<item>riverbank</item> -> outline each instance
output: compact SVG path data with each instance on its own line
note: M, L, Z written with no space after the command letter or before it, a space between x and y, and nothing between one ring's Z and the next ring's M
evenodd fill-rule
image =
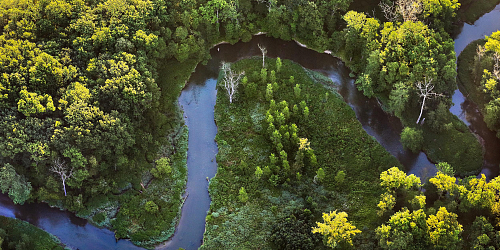
M471 0L459 0L461 5L457 13L459 20L460 20L469 24L473 24L477 20L484 14L489 12L494 9L496 5L500 4L500 0L483 0L479 1Z
M0 216L0 249L32 249L55 250L61 250L65 249L63 244L55 236L44 231L32 225L27 222L16 219Z
M382 191L378 183L379 173L390 167L401 165L377 141L363 130L353 111L338 94L327 89L318 81L331 81L320 74L305 70L299 65L288 60L282 60L281 72L276 69L276 59L266 58L267 75L265 80L261 79L262 58L253 58L234 62L233 69L236 73L244 70L249 82L241 86L234 102L230 104L219 77L215 118L219 132L216 138L219 147L217 176L210 181L211 208L207 220L207 226L202 249L231 249L235 247L270 249L280 229L275 227L278 221L306 210L312 212L314 219L306 223L313 223L325 211L338 209L349 212L349 217L360 229L364 226L371 228L377 223L376 204ZM277 155L267 132L266 111L271 107L265 97L269 84L271 84L276 105L285 101L289 104L290 122L287 126L293 121L297 128L297 136L308 140L316 158L317 164L311 162L305 155L303 160L294 148L299 144L290 143L283 128L276 127L283 136L281 140L291 169L269 158L271 153L282 159L283 153ZM303 111L302 100L308 108L308 115L304 117L300 110L294 111L295 104ZM315 177L320 166L326 176ZM272 84L272 71L275 71L276 84ZM242 198L242 186L249 199ZM293 88L300 84L300 94ZM314 247L323 248L320 240ZM297 232L297 238L302 234L311 232ZM257 166L264 172L258 175ZM289 80L293 74L293 83ZM313 75L317 82L311 79Z

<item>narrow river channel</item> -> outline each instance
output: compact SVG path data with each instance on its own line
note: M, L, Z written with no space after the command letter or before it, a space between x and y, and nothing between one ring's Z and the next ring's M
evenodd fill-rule
M404 149L400 142L401 123L397 118L385 113L375 99L368 99L358 91L349 75L349 71L340 60L329 55L318 53L303 47L294 42L289 42L262 36L255 36L249 43L221 44L210 50L212 58L206 66L198 65L178 100L184 112L185 121L189 128L188 173L188 181L186 189L186 200L183 207L180 222L172 239L156 248L176 250L181 247L187 250L196 249L201 245L205 224L205 218L210 205L210 198L208 194L208 180L215 175L217 168L215 160L217 149L214 139L217 132L213 115L216 93L216 79L221 61L233 62L240 59L260 55L257 43L265 46L270 57L279 57L292 60L307 68L320 72L329 77L338 91L355 112L364 129L401 162L405 167L408 173L423 177L435 174L435 166L427 158L424 153L416 154ZM0 194L0 215L18 218L29 222L55 235L68 246L75 249L140 249L127 240L116 241L113 232L95 227L83 219L77 218L74 214L50 207L45 204L36 204L14 205L6 195ZM493 133L487 129L476 106L465 98L460 91L456 91L453 100L455 104L450 110L467 124L471 130L479 136L486 149L483 172L491 177L498 175L498 164L500 160L500 142ZM500 4L491 12L483 16L473 25L466 24L456 39L455 51L459 54L468 43L481 38L500 28Z

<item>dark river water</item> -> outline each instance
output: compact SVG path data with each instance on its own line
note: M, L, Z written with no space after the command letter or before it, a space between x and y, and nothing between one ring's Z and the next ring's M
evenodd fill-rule
M328 54L314 52L295 43L261 36L256 36L248 43L238 43L234 45L220 44L211 50L212 58L206 66L198 65L178 100L184 112L185 121L189 128L188 179L186 190L186 200L183 206L180 222L172 239L156 248L159 249L196 249L201 245L205 226L205 218L210 205L210 198L208 194L208 180L215 175L217 168L215 157L218 148L214 141L217 130L214 120L213 109L216 98L216 79L221 61L233 62L240 59L261 55L257 43L265 46L268 52L267 56L293 60L306 68L321 72L333 81L333 85L355 112L364 129L401 162L408 172L424 178L433 175L436 171L435 165L428 161L424 153L415 154L403 148L399 138L402 128L399 119L384 112L375 99L368 99L358 91L349 75L349 71L340 60ZM140 249L127 240L116 241L113 232L106 229L100 229L75 216L71 213L52 208L45 204L36 204L14 205L6 195L0 194L0 215L18 218L29 222L57 236L68 246L75 249ZM494 133L487 129L475 105L467 101L460 91L456 91L453 100L455 104L450 110L467 124L471 130L479 136L486 149L483 172L491 176L498 175L499 152L500 144ZM473 25L466 24L456 39L455 51L459 54L467 44L500 28L500 5L491 12L483 16Z

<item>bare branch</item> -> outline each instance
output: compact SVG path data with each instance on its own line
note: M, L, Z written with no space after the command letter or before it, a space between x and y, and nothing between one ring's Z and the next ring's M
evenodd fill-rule
M426 99L430 99L434 97L445 97L445 95L438 93L432 92L435 86L433 85L432 84L432 79L427 80L427 77L424 78L424 84L420 81L416 83L415 82L416 87L420 92L419 96L424 98L423 99L420 114L415 124L419 124L423 111L425 104Z
M384 14L385 18L390 22L394 22L395 21L399 18L399 14L396 9L395 3L393 1L392 5L387 4L381 1L378 6L379 6Z
M420 14L423 10L422 2L419 0L397 0L396 4L398 4L396 8L398 13L402 16L404 21L411 21L415 22L418 21L417 15Z
M493 56L494 62L495 62L493 71L493 75L500 81L500 54L497 53L499 52L495 52Z
M237 92L237 88L239 85L240 81L242 77L245 73L244 71L239 73L235 73L232 71L230 63L222 62L221 67L222 72L223 70L224 76L223 80L224 82L224 88L225 88L227 92L229 97L230 103L232 103L233 97L236 92Z
M267 50L263 45L262 47L259 43L258 45L259 49L261 50L262 56L263 66L262 66L264 69L265 65L265 55L267 54Z
M61 178L63 186L63 188L65 196L67 195L66 190L65 184L66 180L72 176L73 172L73 168L70 169L68 173L68 168L65 162L59 158L58 157L55 161L54 159L54 163L49 170L59 175Z

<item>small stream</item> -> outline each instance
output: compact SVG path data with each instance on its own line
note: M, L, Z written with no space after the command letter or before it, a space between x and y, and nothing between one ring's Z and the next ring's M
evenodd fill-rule
M231 62L248 57L261 55L257 43L265 46L268 52L267 56L293 60L306 68L321 72L332 80L339 92L355 112L364 129L405 166L407 172L424 178L433 175L436 169L423 153L416 154L404 149L400 141L402 126L399 119L384 112L375 99L368 99L357 90L353 80L349 76L349 71L340 60L327 54L321 54L305 48L292 41L284 41L262 36L255 36L249 43L221 44L210 50L212 58L207 65L198 65L180 96L178 101L184 112L185 121L189 128L188 179L186 190L186 200L183 206L180 221L173 238L156 248L176 250L181 247L187 250L196 249L201 245L205 226L205 218L210 205L210 198L208 194L208 180L215 175L217 168L215 157L217 153L217 146L214 140L217 130L214 120L214 108L216 97L216 80L221 60ZM0 215L18 218L29 222L57 236L68 246L75 249L140 249L127 240L115 240L113 232L90 225L86 220L77 217L72 213L49 207L45 204L35 204L15 205L6 195L0 194ZM479 136L486 150L483 172L491 177L498 175L498 164L500 160L500 142L493 133L487 129L477 108L474 104L466 100L460 91L456 91L453 97L454 105L450 110L467 124L471 130ZM455 50L458 55L469 42L481 38L500 28L500 4L491 12L483 16L473 25L466 24L456 39Z

